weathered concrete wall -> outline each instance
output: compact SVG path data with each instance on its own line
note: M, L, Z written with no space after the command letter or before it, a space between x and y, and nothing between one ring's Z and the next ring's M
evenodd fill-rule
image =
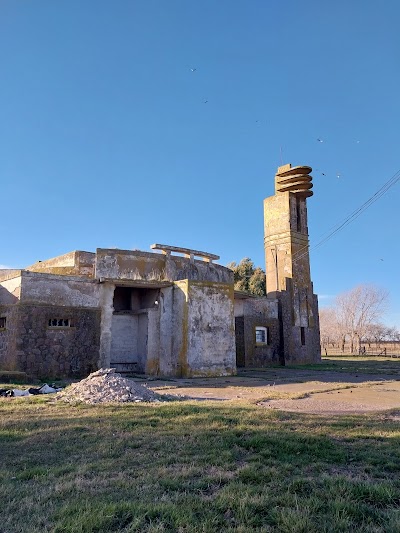
M188 281L187 321L183 320L183 325L187 338L187 351L186 360L183 364L184 375L191 376L207 376L230 375L236 373L236 360L234 330L233 286L229 284L195 281Z
M6 327L0 329L0 369L7 370L19 370L17 361L15 356L16 350L17 328L17 316L18 306L14 305L0 305L0 317L6 317Z
M115 314L112 316L110 360L110 366L114 366L114 363L124 364L128 363L132 365L136 363L138 365L138 315L122 314Z
M165 287L160 290L159 312L160 343L159 350L158 361L152 363L160 375L167 376L178 375L178 352L180 341L176 338L182 335L182 330L180 326L179 319L175 313L181 314L183 310L186 298L184 292L179 287L179 283L174 286Z
M191 261L190 259L183 257L169 255L171 256L166 256L166 263L165 270L167 279L173 281L186 279L190 280L207 281L219 283L233 283L233 272L229 269L220 265L204 261L198 260Z
M94 309L78 309L74 307L20 304L15 307L17 314L14 318L12 333L15 340L15 349L12 359L12 365L15 369L26 372L32 377L81 377L86 375L97 368L100 333L100 310ZM49 327L49 320L56 318L69 319L73 327L57 328Z
M279 364L279 355L280 333L278 314L278 302L276 299L262 298L249 298L235 301L236 313L236 344L237 362L238 366L253 367L262 367L274 364ZM268 329L268 343L256 343L256 327L264 327Z
M111 359L112 324L113 310L114 312L113 301L115 286L113 283L102 283L101 286L100 298L101 318L100 350L98 360L98 368L106 368L110 367Z
M138 327L137 348L139 367L139 371L145 372L146 368L148 352L148 340L155 338L158 345L159 337L156 331L149 331L149 325L148 312L138 313Z
M307 312L306 319L298 320L294 311L293 298L293 293L291 290L291 279L287 280L288 290L280 292L280 297L282 313L282 323L284 350L285 364L306 364L317 363L321 361L321 355L318 311L318 300L316 295L310 293L307 299ZM301 341L301 328L304 328L305 345Z
M99 307L101 286L95 281L82 278L67 276L61 276L44 273L39 273L23 272L22 279L21 300L24 302L30 302L40 304L53 304L69 306L86 307L96 308Z
M1 334L0 347L0 365L5 368L24 371L33 376L84 376L88 370L98 368L100 329L97 324L100 320L100 287L97 282L80 278L22 271L21 276L1 282L0 290L1 302L16 305L4 307L7 317L7 329ZM73 327L50 328L47 320L56 318L72 320Z
M39 272L60 275L77 275L92 278L94 277L94 270L95 254L90 252L80 251L73 251L57 257L37 262L26 269L32 272Z
M163 281L165 278L165 256L158 254L138 251L107 249L96 249L95 275L97 279L131 280Z
M235 354L233 303L233 285L221 283L182 280L174 283L174 287L168 287L161 290L158 316L159 320L159 326L149 326L149 331L159 328L160 339L159 348L159 364L158 371L159 375L187 377L194 376L207 376L230 375L236 372ZM149 343L149 359L152 350Z
M20 299L21 295L21 287L22 279L20 274L19 276L8 279L0 282L0 305L13 304L17 303Z
M172 309L172 347L170 375L182 377L187 375L188 332L188 280L174 282L173 292Z
M22 270L18 269L0 269L0 281L3 281L21 276Z
M192 280L200 280L227 283L233 283L233 274L231 270L225 267L204 261L192 260L184 257L137 251L106 249L97 249L95 274L97 279L157 281L174 281L187 279Z
M235 357L233 311L233 272L225 267L187 257L132 251L98 249L95 263L95 254L83 252L72 252L51 260L36 263L24 271L8 271L0 285L0 301L9 314L8 304L16 303L18 308L10 326L0 339L0 361L34 375L51 376L82 375L96 368L110 366L111 362L137 362L136 370L155 375L177 376L202 375L227 375L235 372ZM49 317L71 320L72 327L51 328L48 324ZM114 303L122 309L126 314L114 315ZM85 334L77 327L83 321L88 329ZM114 302L114 292L117 286L120 293ZM131 287L130 300L125 301ZM96 277L92 280L94 263ZM12 357L6 360L6 354L12 353Z
M162 345L166 340L161 337L160 320L160 306L149 310L144 314L140 315L141 322L139 322L140 333L139 340L139 356L142 356L141 363L145 372L151 375L160 375L160 349Z

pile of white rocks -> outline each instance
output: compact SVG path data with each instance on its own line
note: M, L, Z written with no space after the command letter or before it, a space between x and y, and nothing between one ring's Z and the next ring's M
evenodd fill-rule
M159 395L143 385L137 383L132 379L123 377L112 368L104 368L92 373L86 378L77 383L71 385L67 387L61 392L57 394L56 398L70 403L83 402L89 404L93 404L109 402L158 402L167 400L166 396Z

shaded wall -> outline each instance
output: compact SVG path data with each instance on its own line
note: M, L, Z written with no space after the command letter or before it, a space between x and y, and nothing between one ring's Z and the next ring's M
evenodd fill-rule
M235 300L236 351L237 365L244 367L261 367L268 366L272 364L279 364L280 328L278 313L278 301L274 299L264 298L250 298ZM268 334L268 343L256 343L256 327L263 327L267 328Z
M10 335L15 348L12 360L7 366L11 368L26 372L29 376L38 377L83 377L97 368L100 333L100 310L88 309L80 309L62 306L31 305L22 303L15 307L13 319L10 323ZM54 318L61 319L68 319L72 327L58 328L49 326L49 321Z
M6 317L6 327L1 329L0 330L0 369L7 370L20 370L16 356L16 343L18 330L17 325L17 313L18 309L16 305L0 305L0 317Z

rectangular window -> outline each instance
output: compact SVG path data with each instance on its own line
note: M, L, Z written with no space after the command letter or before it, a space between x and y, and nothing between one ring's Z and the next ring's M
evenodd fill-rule
M255 329L255 340L257 344L269 344L269 329L266 327L257 326Z
M0 329L5 329L6 327L6 317L0 317Z
M306 344L305 339L305 327L301 327L301 332L300 330L301 336L301 345L305 346L304 345Z
M300 232L301 232L301 217L300 202L300 198L298 197L296 197L296 208L297 226L297 231Z
M48 320L48 327L55 328L67 328L72 327L72 324L70 319L60 318L53 318Z

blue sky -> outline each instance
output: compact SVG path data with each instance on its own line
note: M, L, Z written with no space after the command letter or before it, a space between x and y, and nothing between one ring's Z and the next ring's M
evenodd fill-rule
M0 168L2 231L0 255L1 265L20 267L76 249L94 251L96 247L138 248L148 250L153 241L219 253L222 265L249 255L257 265L264 266L262 199L274 193L274 174L281 161L313 166L314 196L308 201L311 247L320 240L320 236L367 200L399 170L400 61L399 2L392 0L383 2L359 0L334 2L286 0L241 1L127 0L40 0L30 1L2 0L0 7L1 82L0 87ZM322 306L336 295L361 283L375 283L391 293L391 308L386 318L388 324L400 326L399 239L400 182L353 223L311 254L312 278Z

